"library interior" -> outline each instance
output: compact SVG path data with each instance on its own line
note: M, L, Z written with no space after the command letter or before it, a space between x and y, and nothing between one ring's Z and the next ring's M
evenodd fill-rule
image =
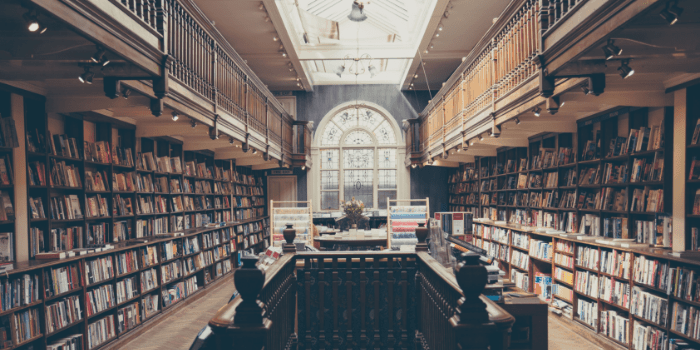
M700 0L3 0L0 5L0 349L99 350L128 349L159 350L361 350L560 350L700 350Z

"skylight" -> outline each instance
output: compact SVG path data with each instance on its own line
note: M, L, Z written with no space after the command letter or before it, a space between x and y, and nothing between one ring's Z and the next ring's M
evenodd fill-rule
M357 22L348 19L354 0L275 0L282 15L285 27L293 41L294 49L312 83L317 85L350 84L401 84L411 64L438 0L382 0L358 1L363 7L362 12L368 19ZM368 56L373 59L354 60L362 56ZM369 65L373 66L374 78L369 71ZM340 66L344 67L340 76L337 75Z

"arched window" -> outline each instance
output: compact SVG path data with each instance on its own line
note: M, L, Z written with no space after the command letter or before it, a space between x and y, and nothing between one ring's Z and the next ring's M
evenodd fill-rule
M353 198L364 201L366 208L385 209L387 204L387 198L397 198L398 185L397 180L398 150L402 135L398 135L395 124L376 109L363 106L359 107L353 105L342 109L332 115L327 115L316 134L320 160L320 183L310 185L320 187L320 210L338 210L341 198L344 202Z

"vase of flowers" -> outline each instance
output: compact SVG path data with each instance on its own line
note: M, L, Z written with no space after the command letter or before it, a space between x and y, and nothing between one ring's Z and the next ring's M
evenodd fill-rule
M350 224L356 228L362 219L362 214L365 208L364 203L360 200L356 200L355 197L352 197L351 201L341 202L340 204Z

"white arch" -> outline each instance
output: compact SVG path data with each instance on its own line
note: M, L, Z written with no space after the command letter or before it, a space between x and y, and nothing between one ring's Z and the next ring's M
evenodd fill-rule
M348 101L340 104L330 110L323 118L320 122L314 133L311 146L316 148L321 147L320 139L329 121L337 114L346 109L352 108L357 105L360 105L361 107L373 110L382 116L386 120L388 120L396 137L396 144L401 145L404 141L402 130L396 120L386 109L379 105L368 101Z
M406 154L405 141L403 132L395 118L383 107L374 103L366 101L348 101L340 104L328 111L315 129L311 144L311 156L314 164L320 164L320 149L333 148L341 150L349 146L344 143L345 137L353 130L363 130L369 133L374 142L373 147L386 148L395 148L397 159L396 163L397 179L397 199L406 199L410 198L410 173L409 168L403 165ZM391 144L378 144L374 131L360 125L348 128L342 132L338 145L322 145L322 138L330 120L343 111L352 108L358 105L361 108L369 109L380 115L383 119L388 121L388 125L395 135L395 142ZM314 166L308 174L307 179L307 197L313 201L315 211L324 211L320 208L321 198L321 189L319 185L321 182L321 171L320 166ZM377 190L375 186L375 195Z

